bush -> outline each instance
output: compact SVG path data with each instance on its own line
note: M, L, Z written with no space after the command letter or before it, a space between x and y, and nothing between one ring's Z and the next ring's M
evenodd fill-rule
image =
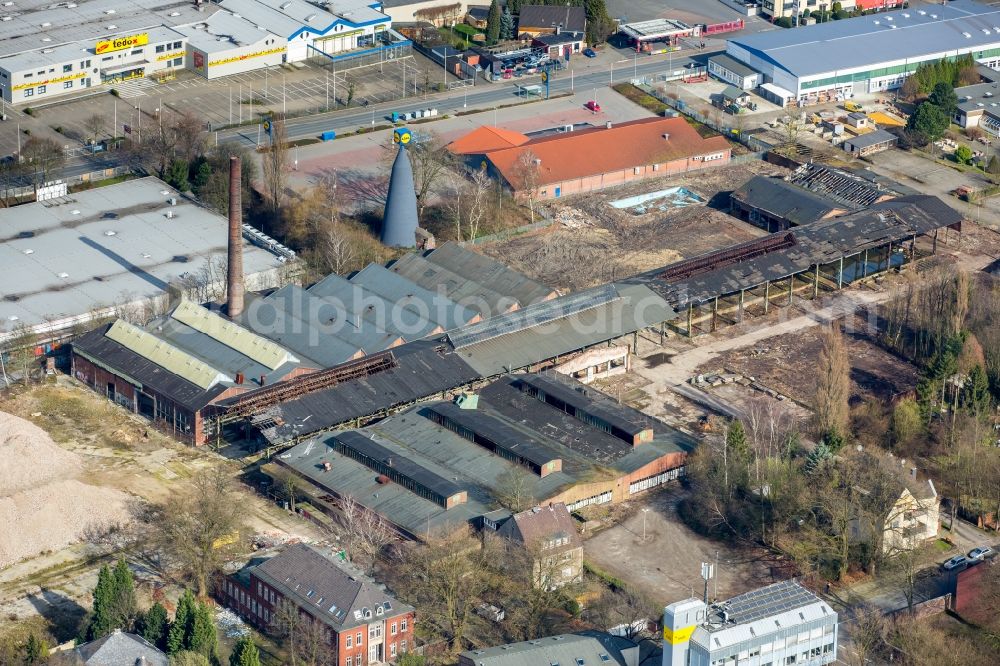
M783 17L785 16L777 18L774 22L774 26L775 25L782 28L792 28L792 21L790 17Z
M120 92L116 89L112 88L110 92L111 95L116 97L120 97Z
M961 144L954 152L954 158L958 163L967 165L972 163L973 153L971 149Z
M35 111L32 107L27 107L23 110L26 115L33 116L35 115Z

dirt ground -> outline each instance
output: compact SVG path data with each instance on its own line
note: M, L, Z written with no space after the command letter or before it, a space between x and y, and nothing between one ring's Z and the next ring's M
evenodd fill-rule
M763 235L763 231L724 213L730 192L757 174L781 175L787 171L763 161L642 182L545 204L544 210L558 222L544 231L484 245L483 251L549 286L562 290L574 290L625 277ZM680 185L702 197L707 203L638 215L611 207L607 202L659 190Z
M239 470L232 463L210 451L198 450L174 441L148 427L146 422L81 386L72 379L60 376L57 382L27 389L20 386L0 398L0 409L29 420L47 432L59 446L78 455L83 461L79 479L90 484L119 490L144 501L159 501L199 470L216 465L232 466L234 476ZM74 623L86 613L99 567L109 558L105 549L94 544L79 543L57 551L50 551L0 570L0 623L31 622L42 616L55 637L65 640ZM247 491L244 496L248 528L272 540L320 540L323 536L313 524L283 511L275 505ZM162 582L149 571L137 569L135 573L142 591Z
M758 383L810 405L815 388L815 376L814 367L820 351L819 331L816 327L770 338L751 346L724 352L710 362L698 368L698 373L732 372L754 377ZM845 340L851 364L851 402L857 402L866 397L874 397L884 401L890 401L915 389L919 376L918 370L910 363L886 351L862 334L847 334Z
M685 526L677 514L677 506L682 492L674 487L648 495L639 502L632 503L633 512L618 524L601 532L585 542L585 558L600 568L644 590L655 602L666 604L692 596L700 597L704 591L700 574L701 562L718 563L717 572L718 579L709 584L709 597L726 598L789 577L781 563L766 551L747 547L738 548L697 535ZM642 540L644 518L646 541Z

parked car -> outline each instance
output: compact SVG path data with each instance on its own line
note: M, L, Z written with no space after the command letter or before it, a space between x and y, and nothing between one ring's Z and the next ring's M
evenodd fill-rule
M596 100L591 100L586 103L584 107L596 113L601 112L601 107Z
M994 558L997 554L995 550L988 546L980 546L970 551L967 556L970 561L976 562Z
M941 565L941 569L944 571L953 571L966 568L969 564L969 559L964 555L957 555L948 560Z
M582 52L585 57L590 58L594 58L598 55L597 54L593 49L588 47L589 48L585 48Z

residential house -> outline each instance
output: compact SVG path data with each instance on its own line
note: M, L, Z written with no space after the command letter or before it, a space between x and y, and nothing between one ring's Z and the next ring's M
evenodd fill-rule
M498 533L506 538L523 545L533 556L536 584L547 589L554 589L580 580L583 572L583 544L575 529L574 520L562 502L534 508L516 514L499 526Z
M224 578L220 583L218 595L222 602L256 627L267 630L282 600L296 605L301 614L325 625L329 630L331 647L335 652L339 666L362 666L393 663L399 655L414 648L414 609L400 602L352 566L315 547L296 543L272 558L252 562L235 574Z
M888 554L909 550L928 540L936 538L939 525L939 498L933 482L929 479L918 479L917 469L913 467L906 471L906 461L901 459L899 469L892 469L895 465L895 459L891 458L878 464L888 465L892 474L896 475L898 488L892 490L894 496L899 496L887 512L882 522L883 535L882 540L882 551ZM853 519L850 526L851 538L857 540L863 538L870 528L861 519ZM868 494L869 490L858 486L857 490L863 494Z
M459 656L458 666L505 666L552 665L575 666L579 664L603 666L639 666L639 647L634 643L624 638L596 631L586 631L575 634L565 634L516 643L462 652Z
M555 33L540 34L532 39L532 47L544 49L547 56L551 59L563 59L568 60L574 54L579 54L586 47L586 32L572 32L557 29Z
M479 29L484 30L487 28L490 5L470 5L464 19L465 23Z
M551 34L561 31L565 31L573 33L586 33L586 18L585 7L561 5L522 5L519 12L517 32L519 36L536 37L543 34Z
M54 655L51 659L51 663L82 666L168 666L168 656L140 636L115 629L112 633L99 639L79 645L66 653Z

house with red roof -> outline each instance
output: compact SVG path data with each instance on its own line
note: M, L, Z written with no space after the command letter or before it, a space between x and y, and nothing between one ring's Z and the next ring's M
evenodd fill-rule
M637 180L727 164L731 158L731 146L723 136L704 138L684 118L647 118L628 122L531 138L519 133L492 127L482 127L448 145L451 152L465 157L468 162L486 167L519 197L533 194L535 198L546 199L588 192L624 184Z

